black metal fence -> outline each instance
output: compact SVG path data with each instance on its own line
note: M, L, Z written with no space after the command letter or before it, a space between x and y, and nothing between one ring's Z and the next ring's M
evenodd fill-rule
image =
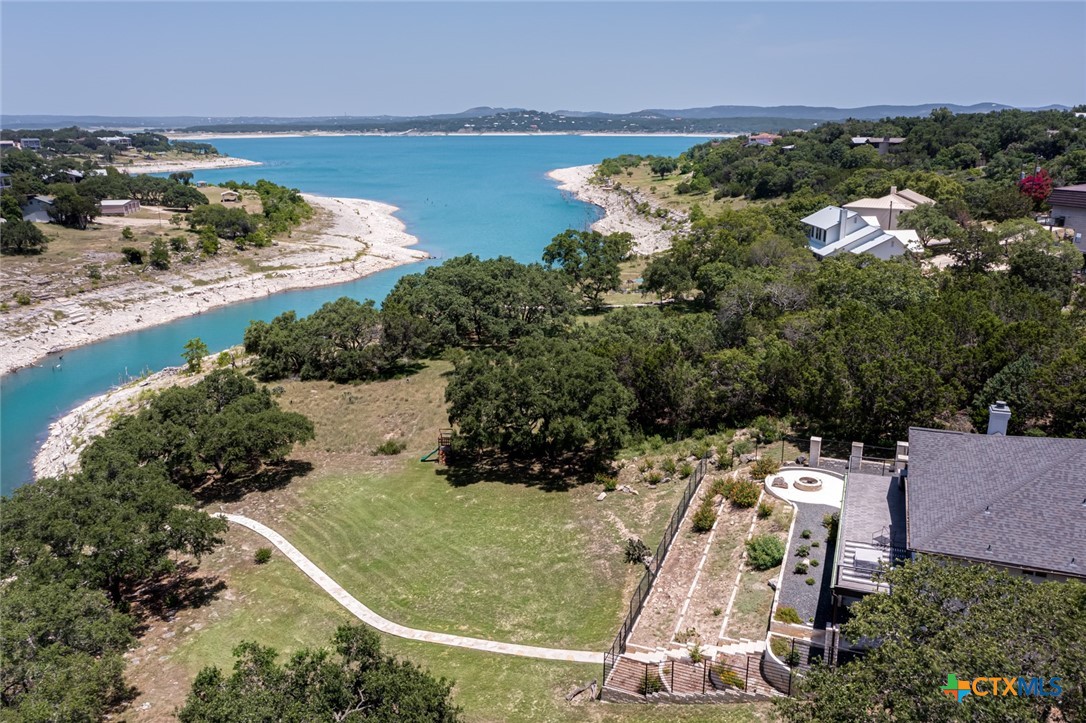
M626 615L612 644L604 656L603 684L605 686L617 658L626 652L626 642L641 612L675 536L678 532L686 512L706 473L708 465L708 458L702 458L697 465L686 486L650 562L646 563L646 570L630 598ZM603 695L601 687L601 699Z
M658 694L672 694L681 696L702 695L709 693L743 691L755 694L768 692L759 670L759 661L749 656L724 661L703 661L696 664L687 660L668 659L662 662L644 662L623 658L622 680L624 692L639 695L645 698Z

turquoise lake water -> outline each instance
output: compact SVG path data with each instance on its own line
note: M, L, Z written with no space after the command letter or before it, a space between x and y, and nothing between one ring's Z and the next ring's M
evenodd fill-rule
M211 141L224 153L264 163L258 167L195 172L196 179L210 181L267 179L311 193L378 200L399 206L398 216L420 241L417 247L439 258L435 261L403 266L348 283L276 294L116 337L47 358L40 368L28 368L0 378L0 490L4 495L31 479L30 463L51 422L76 405L141 372L180 364L182 347L189 338L201 337L213 351L238 344L250 320L267 320L291 308L304 315L341 296L382 300L398 278L449 257L472 252L487 258L505 254L523 262L536 261L551 237L569 227L583 228L597 218L596 208L563 197L545 173L555 168L586 164L623 153L676 155L700 140L674 137L495 136L491 137L440 136L436 137L363 137L224 139Z

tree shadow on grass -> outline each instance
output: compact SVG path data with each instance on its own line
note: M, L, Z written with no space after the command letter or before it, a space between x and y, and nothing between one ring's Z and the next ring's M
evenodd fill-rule
M137 589L131 597L131 611L137 622L137 635L144 634L152 618L169 621L178 610L200 608L215 599L228 585L218 576L200 575L195 561L183 560L173 570L161 573Z
M313 468L313 464L303 460L289 459L277 463L266 465L259 471L251 475L233 478L212 478L203 485L192 492L194 496L201 503L237 501L252 492L278 489L287 485L296 478L308 474Z
M590 465L585 465L583 459L544 460L519 459L502 456L458 460L448 466L438 468L435 474L445 478L452 487L463 487L482 482L496 482L534 487L549 492L564 492L591 481L594 477Z

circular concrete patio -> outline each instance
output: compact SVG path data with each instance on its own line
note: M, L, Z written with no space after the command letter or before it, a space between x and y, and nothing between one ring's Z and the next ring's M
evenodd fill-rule
M785 467L775 474L768 476L764 482L765 489L770 494L778 498L797 503L842 507L844 480L840 475L824 470L805 467ZM795 482L801 478L813 478L821 483L821 489L810 491L796 489ZM787 483L788 487L776 487L771 483L779 477Z

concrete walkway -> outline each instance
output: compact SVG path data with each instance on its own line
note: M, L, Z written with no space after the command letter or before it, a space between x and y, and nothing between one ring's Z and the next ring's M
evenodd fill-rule
M345 608L363 622L382 632L407 639L496 653L549 660L596 664L603 664L603 653L583 651L555 649L506 643L409 628L392 622L378 615L352 596L283 537L272 529L250 518L234 514L220 513L219 517L251 530L264 537L282 552L308 576Z

